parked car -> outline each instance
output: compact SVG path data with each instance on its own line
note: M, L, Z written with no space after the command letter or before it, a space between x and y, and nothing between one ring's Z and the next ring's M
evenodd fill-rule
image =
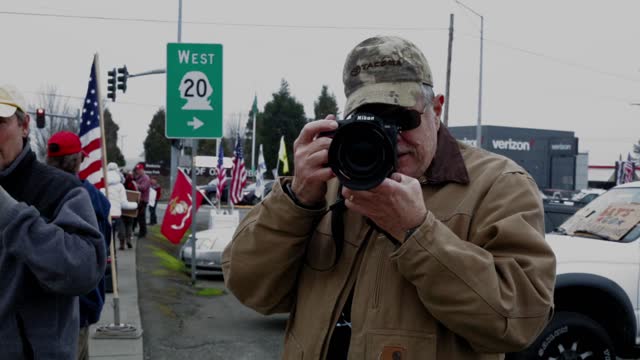
M261 201L271 190L273 185L274 180L267 179L265 181L264 188L262 196L258 197L255 193L256 187L255 183L250 184L245 187L243 191L243 196L239 204L244 205L254 205Z
M216 205L218 200L217 197L217 191L218 179L216 178L212 180L206 185L201 185L197 187L200 192L210 200L212 204ZM221 200L224 204L227 202L229 190L230 182L231 178L227 177L224 185L224 189Z
M217 275L222 274L221 256L224 249L231 240L239 221L239 215L238 211L229 212L223 211L219 213L215 210L212 210L212 224L210 229L196 232L196 275ZM179 252L179 259L183 261L188 272L191 272L192 246L192 240L190 237L183 245Z
M543 203L544 211L545 229L545 233L549 233L554 231L570 217L575 214L578 210L582 208L582 204L566 204L561 202L545 201Z
M571 200L584 206L585 205L592 201L600 195L607 191L603 189L591 188L588 189L584 189L577 193L572 196Z
M579 210L559 227L557 232L545 235L557 258L555 290L554 294L555 312L550 322L529 348L521 352L508 355L507 359L597 359L638 358L640 354L640 328L638 323L640 283L640 181L617 186L599 196Z

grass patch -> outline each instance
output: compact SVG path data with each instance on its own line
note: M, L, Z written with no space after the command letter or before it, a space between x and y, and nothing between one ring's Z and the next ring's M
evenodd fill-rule
M172 246L176 246L182 244L188 239L191 234L191 228L188 229L185 233L183 237L178 244L174 244L169 242L169 241L161 232L161 226L159 225L155 225L151 226L148 226L148 234L152 235L147 237L151 237L154 241L159 241L166 242L172 245Z
M168 276L170 274L168 270L164 269L158 269L151 272L151 274L155 276Z
M174 319L178 318L176 314L170 306L163 304L158 304L160 303L156 304L158 308L160 313L161 313L167 317Z
M155 246L150 246L153 250L153 255L160 259L160 264L167 269L180 272L184 272L185 268L184 263L170 254L166 251Z
M224 290L215 288L200 288L198 289L197 290L196 295L200 296L209 297L224 295L225 294Z

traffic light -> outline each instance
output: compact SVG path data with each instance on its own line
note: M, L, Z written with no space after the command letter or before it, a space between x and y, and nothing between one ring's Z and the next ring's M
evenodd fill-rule
M115 68L109 71L108 72L108 78L107 82L108 84L107 88L108 92L107 94L107 98L111 99L114 103L116 100L116 89L117 85L116 80L117 82L116 75L117 73Z
M39 128L41 129L45 127L45 110L42 108L37 108L36 111L36 122L37 128Z
M118 84L117 87L120 91L121 89L123 93L126 93L127 85L127 81L129 74L126 65L122 67L117 69L118 76L117 79Z

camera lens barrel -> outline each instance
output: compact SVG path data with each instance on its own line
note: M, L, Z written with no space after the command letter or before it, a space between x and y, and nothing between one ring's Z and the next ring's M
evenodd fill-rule
M367 190L377 186L395 170L397 158L396 153L396 145L397 127L384 126L383 121L357 121L357 116L350 120L339 121L340 126L335 133L329 151L329 164L341 183L348 188L356 190Z

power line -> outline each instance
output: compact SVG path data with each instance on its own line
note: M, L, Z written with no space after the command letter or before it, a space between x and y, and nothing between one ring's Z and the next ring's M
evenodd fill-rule
M529 55L545 59L571 67L577 68L588 71L630 82L640 83L640 79L636 79L624 76L624 75L601 70L591 66L563 59L532 50L525 49L503 42L489 39L485 37L484 40L498 46ZM477 39L477 35L461 33L460 36Z
M243 27L266 28L298 29L347 30L383 30L406 31L448 31L448 28L430 27L424 27L368 26L363 25L359 26L342 26L320 25L298 25L276 24L244 23L223 22L203 21L183 21L183 23L198 25L215 25L220 26ZM34 16L56 18L97 20L106 21L136 22L170 24L174 24L178 21L172 20L158 19L136 18L110 17L102 16L78 15L26 12L0 11L0 14L7 15Z
M54 93L35 92L31 91L25 91L25 93L33 94L38 95L58 97L73 99L81 100L84 101L84 97L70 95L66 95ZM122 101L118 101L118 104L129 105L141 106L146 107L152 107L156 108L162 106L162 105L143 103L130 102Z
M605 71L586 65L562 59L539 52L517 47L507 43L489 39L484 36L484 40L496 45L533 56L543 58L572 67L578 68L607 76L613 77L618 79L636 83L640 83L640 79L635 79L624 76L620 74ZM471 19L466 12L463 12L469 22L470 22L477 26L476 22ZM474 38L480 38L476 35L468 34L462 34L462 36ZM463 7L464 5L456 0L450 0L459 7Z

